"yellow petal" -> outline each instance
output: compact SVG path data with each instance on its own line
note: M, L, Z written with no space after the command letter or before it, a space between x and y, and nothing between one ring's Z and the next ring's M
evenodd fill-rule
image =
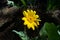
M34 11L34 14L36 14L36 11Z
M24 25L27 25L28 29L33 28L31 29L35 30L35 25L37 28L39 24L39 20L40 21L42 20L38 19L39 17L39 15L36 15L36 11L30 10L25 11L23 13L24 17L21 19L24 20Z
M37 25L34 21L33 24L33 25L37 27Z
M31 14L32 16L36 14L36 12L32 10L31 9Z
M35 18L39 18L39 16L37 15L35 15Z
M23 13L23 14L25 17L29 15L28 14L25 10Z
M36 21L42 21L40 19L36 19Z
M32 26L35 26L31 23L27 23L30 29Z
M39 22L37 22L37 25L39 25Z
M24 25L27 25L25 20Z
M31 13L33 13L33 10L31 10Z
M27 12L31 12L28 10L27 8Z
M32 29L35 30L35 28L36 27L32 26Z
M31 27L30 24L27 25L28 29L32 28Z
M26 20L25 16L24 18L23 16L22 20Z

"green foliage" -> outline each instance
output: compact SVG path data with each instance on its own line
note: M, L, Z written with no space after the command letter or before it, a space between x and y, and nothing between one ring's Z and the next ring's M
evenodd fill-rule
M51 40L60 40L60 34L59 36L60 32L58 32L57 26L53 23L51 23L45 22L43 27L42 28L39 33L41 37L41 40L48 40L46 39ZM58 25L59 31L60 29L60 28L59 29L60 25L59 27Z
M41 29L39 33L41 38L40 40L48 40L46 39L47 37L47 33L45 29L45 24Z
M47 5L47 10L52 10L55 5L54 4L54 0L48 0L47 4L48 6Z
M14 30L12 31L19 35L19 37L23 40L37 40L38 38L38 36L33 38L29 38L25 32L27 31L22 32L24 31L17 32L19 31Z
M22 40L29 40L29 37L26 35L28 34L26 34L22 31L19 32L15 30L12 31L19 35L19 38L20 36Z
M45 26L43 26L40 31L40 33L39 31L40 36L46 36L47 34L46 29L45 31Z
M59 36L57 32L57 26L56 25L52 23L47 23L47 21L44 25L48 36L48 40L59 40Z
M59 31L58 33L57 26L53 23L49 23L48 22L44 23L44 26L43 26L39 33L40 35L40 37L38 36L35 37L30 39L25 32L27 31L22 32L24 31L17 32L19 31L14 30L12 31L19 35L19 38L20 36L22 40L48 40L46 39L51 40L59 40L60 38L59 32L60 33ZM60 27L59 25L58 27ZM39 38L38 39L38 37L39 37Z
M22 2L25 7L26 5L26 4L24 0L21 0L21 2Z
M27 31L24 32L22 31L19 32L15 30L12 31L19 35L19 38L20 36L22 40L48 40L46 39L51 40L59 40L60 38L60 25L57 26L53 23L51 23L45 22L39 33L40 35L39 39L38 36L34 38L30 39L25 32ZM47 4L47 11L51 11L55 10L56 7L60 5L59 1L60 2L59 0L46 0L48 1ZM30 7L32 5L33 7L34 3L33 4L34 0L27 0L27 3L25 2L26 0L20 0L25 8L26 7L28 3ZM18 6L16 7L20 7L20 5L14 4ZM7 3L10 4L10 2ZM37 35L38 35L38 34L37 33Z
M53 10L57 7L60 6L60 0L47 0L47 10Z

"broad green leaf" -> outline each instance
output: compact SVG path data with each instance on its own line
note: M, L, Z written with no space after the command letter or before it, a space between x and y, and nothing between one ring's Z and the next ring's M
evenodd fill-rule
M45 26L43 26L40 31L40 33L39 31L40 36L46 36L47 34L46 29L45 31Z
M40 40L47 40L47 33L45 29L45 26L43 26L40 31L39 33L40 35Z
M60 25L57 26L57 27L60 32Z
M59 40L59 36L57 30L57 26L56 25L52 23L47 23L47 21L44 25L48 36L48 40Z

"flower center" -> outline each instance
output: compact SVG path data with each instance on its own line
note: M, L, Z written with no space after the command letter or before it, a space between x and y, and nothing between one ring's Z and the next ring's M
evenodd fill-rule
M34 22L34 18L30 16L30 17L27 18L27 19L30 23Z

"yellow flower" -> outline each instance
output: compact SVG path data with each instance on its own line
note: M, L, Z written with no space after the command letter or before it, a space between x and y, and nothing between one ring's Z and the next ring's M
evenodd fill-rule
M24 20L24 25L27 25L28 29L32 28L34 31L36 26L37 28L39 24L39 21L42 21L39 19L39 15L36 15L36 11L30 10L26 10L28 11L23 11L24 18L23 16L22 20Z

